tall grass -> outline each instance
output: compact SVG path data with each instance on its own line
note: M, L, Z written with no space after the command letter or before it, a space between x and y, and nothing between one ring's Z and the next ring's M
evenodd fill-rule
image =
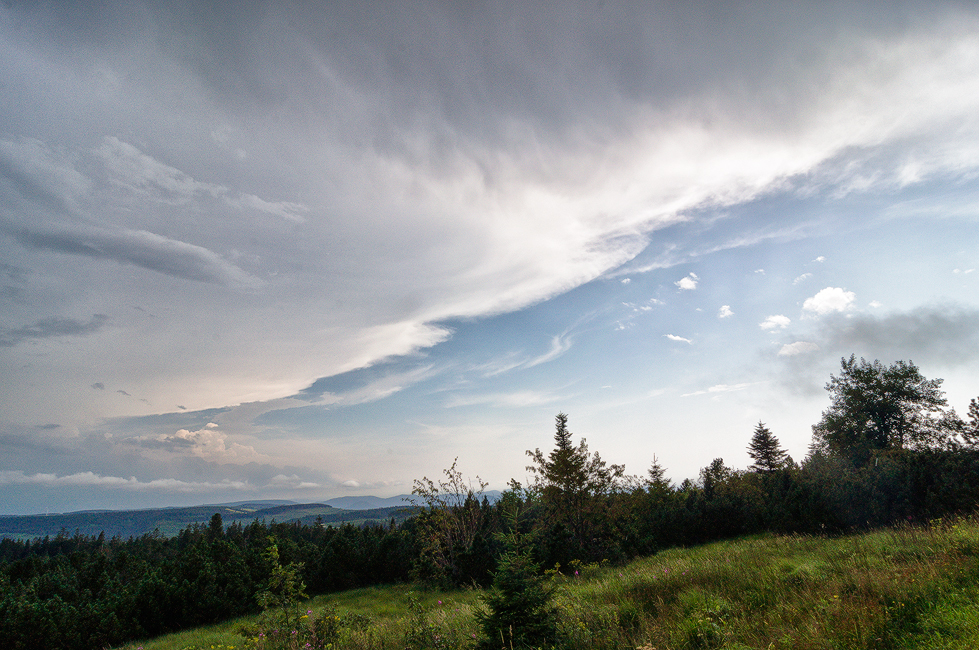
M691 650L763 648L768 649L952 649L979 648L979 523L972 517L835 538L766 535L665 552L622 566L574 566L555 576L561 635L558 646L570 650L625 648ZM481 606L478 590L416 593L400 587L358 590L312 600L308 606L315 612L336 611L341 623L335 649L472 648L478 633L474 613ZM246 620L126 646L151 650L221 647L245 648L250 641L233 633Z

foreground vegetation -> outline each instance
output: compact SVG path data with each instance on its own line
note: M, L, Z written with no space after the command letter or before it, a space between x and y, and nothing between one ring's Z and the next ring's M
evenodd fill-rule
M749 573L726 574L704 557L702 568L689 563L679 575L705 580L687 589L672 583L681 567L666 566L658 582L641 577L612 591L614 602L578 598L584 568L598 563L623 568L632 560L677 548L766 533L783 542L859 532L883 526L910 526L975 512L979 501L979 400L970 402L967 422L948 407L938 380L926 380L912 363L887 365L849 358L827 385L832 403L815 426L809 455L797 464L760 421L746 449L754 464L740 471L715 458L696 478L674 486L655 457L645 476L628 476L623 465L608 465L581 440L574 444L566 413L557 414L553 450L529 450L531 486L513 481L495 505L482 498L485 482L466 479L453 463L440 480L416 480L417 514L400 524L331 527L316 523L226 525L216 513L208 525L192 525L173 538L151 535L128 539L63 535L29 541L0 540L0 637L8 648L101 648L266 611L252 639L256 647L325 647L342 643L382 648L390 637L409 648L452 647L472 641L479 648L593 647L597 644L710 647L736 640L751 647L786 620L786 632L767 643L817 647L893 646L908 635L920 634L932 601L972 595L966 583L923 589L921 577L901 587L900 575L932 571L948 555L954 569L970 576L971 545L891 553L890 562L906 574L874 569L870 559L862 574L832 558L807 559L805 554L753 564L750 556L737 560ZM314 595L395 583L423 584L439 588L489 588L479 610L430 611L419 601L386 632L374 631L369 619L294 608L306 592ZM858 604L859 616L838 615L838 602ZM766 599L792 585L803 596ZM941 534L960 539L962 525ZM763 584L745 582L752 575L768 576ZM736 631L753 624L757 631Z
M838 537L762 535L667 551L620 566L581 565L550 575L559 629L553 647L578 650L611 648L672 649L748 648L821 649L947 649L979 647L979 522L974 518L961 518ZM484 593L477 589L414 592L403 585L355 590L313 599L302 606L310 620L332 618L336 623L330 641L335 649L477 648L477 612L484 610ZM256 628L259 618L248 618L126 646L126 650L183 650L187 648L273 648L254 635L246 638L238 630ZM493 647L510 648L506 638Z

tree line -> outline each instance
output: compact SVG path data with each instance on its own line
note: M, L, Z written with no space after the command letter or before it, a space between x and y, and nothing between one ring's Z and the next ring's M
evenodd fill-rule
M758 532L829 534L902 522L923 522L952 513L974 511L979 495L979 403L972 399L965 420L948 407L939 380L927 380L913 363L900 361L888 366L850 356L826 385L831 404L813 427L812 445L802 462L790 458L772 431L760 421L751 433L746 449L753 463L744 471L730 467L719 457L700 470L699 477L674 484L655 456L644 476L627 475L623 465L608 464L581 439L575 444L566 413L556 415L553 450L528 450L530 485L513 481L495 504L483 497L484 481L469 481L453 463L438 481L424 478L414 483L419 512L401 524L329 527L319 523L224 525L218 514L206 525L192 525L170 538L157 534L125 539L63 534L27 542L0 540L0 636L10 648L104 647L257 611L280 562L296 568L309 594L404 581L492 587L484 630L513 628L516 616L542 636L548 631L535 607L546 607L546 588L539 578L544 569L570 573L587 563L619 562L665 549ZM513 610L514 599L532 603ZM275 562L270 561L269 545L276 547Z

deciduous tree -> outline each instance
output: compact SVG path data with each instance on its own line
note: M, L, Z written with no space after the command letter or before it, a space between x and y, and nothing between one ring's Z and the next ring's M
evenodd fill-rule
M858 464L863 464L874 450L910 448L941 448L949 446L953 441L955 417L943 410L947 402L941 389L942 379L927 380L912 362L898 361L886 367L877 360L871 363L861 358L859 362L853 356L841 359L841 371L825 385L833 404L823 412L821 421L813 426L814 449L821 447L849 458Z

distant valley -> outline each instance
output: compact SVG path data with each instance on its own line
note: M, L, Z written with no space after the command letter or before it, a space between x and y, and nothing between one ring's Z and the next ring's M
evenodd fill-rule
M409 502L410 495L400 495L395 497L383 498L372 496L334 498L320 503L303 504L282 500L257 500L220 504L137 510L125 510L85 511L51 514L0 516L0 537L24 540L38 537L55 536L63 530L69 535L80 534L94 537L104 532L106 538L138 536L156 531L165 536L172 536L191 524L208 522L215 513L220 514L225 525L237 522L245 525L257 520L311 524L319 520L326 525L349 523L356 525L372 522L402 521L413 513L414 509Z

